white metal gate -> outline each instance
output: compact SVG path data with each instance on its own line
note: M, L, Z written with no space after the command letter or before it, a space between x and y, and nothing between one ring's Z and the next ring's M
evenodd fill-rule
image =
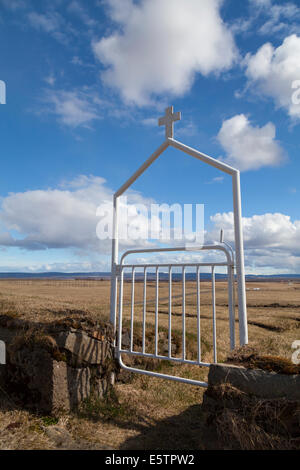
M112 250L110 320L116 332L117 324L117 310L119 315L117 355L122 367L131 371L153 376L167 378L188 383L206 386L205 382L190 380L127 367L122 360L122 354L139 355L183 363L196 364L203 366L210 365L201 361L200 334L200 282L197 282L197 318L198 356L197 361L188 361L185 356L185 276L186 270L192 267L196 270L197 279L202 266L211 267L212 279L212 304L214 361L217 361L216 322L215 289L215 268L219 266L227 266L228 279L228 296L230 331L230 342L232 349L235 345L234 331L234 259L236 263L237 296L239 327L239 341L240 345L248 344L247 314L244 263L244 257L240 184L240 174L238 170L219 160L213 158L174 139L174 122L182 118L180 113L173 113L173 106L166 109L165 117L159 119L159 125L165 125L165 140L157 149L114 194L113 203L113 227ZM225 254L227 260L223 263L165 264L123 265L124 260L128 254L171 251L186 251L186 247L173 249L136 250L125 252L119 264L119 237L118 233L119 227L119 199L146 170L164 153L167 148L174 148L186 154L231 176L232 180L232 185L234 225L234 247L235 253L225 244L199 247L200 250L222 250ZM133 347L132 334L134 323L134 301L131 307L131 330L130 347L125 350L122 346L123 294L124 280L124 271L131 268L132 292L134 299L135 274L138 269L144 269L144 277L145 293L147 286L147 273L150 268L156 271L156 308L159 283L159 270L166 267L169 271L169 338L171 338L172 316L172 270L176 268L182 269L182 310L183 350L181 358L172 357L172 343L169 339L168 355L164 356L160 355L156 347L155 354L147 353L144 340L141 351L135 351ZM118 281L119 283L119 305L117 305L117 299ZM157 344L157 324L155 320L155 327L156 333L155 344ZM144 319L143 323L145 335L146 324ZM157 307L154 314L157 321ZM143 309L146 313L144 299Z
M124 363L122 355L138 356L155 359L172 361L177 363L203 366L207 366L211 364L202 361L201 352L201 327L200 274L201 268L210 268L211 274L212 316L213 356L213 362L217 363L217 339L216 328L217 322L215 288L215 267L227 267L228 299L228 312L231 350L235 347L234 279L234 263L232 251L224 244L201 247L197 250L219 250L225 254L226 260L222 262L204 263L132 264L124 264L125 258L132 254L142 253L187 251L187 248L173 248L138 250L130 250L123 254L120 264L117 269L119 282L118 321L118 339L116 349L116 354L121 366L129 371L138 373L206 387L206 382L175 376L160 373L128 366ZM197 360L190 360L186 358L186 274L190 269L194 269L196 281L197 337ZM182 288L182 354L180 358L172 354L172 274L175 269L180 269ZM163 270L168 272L168 354L160 354L158 350L159 291L159 273ZM146 351L146 344L147 284L147 275L150 270L154 270L155 276L155 315L154 326L155 350L153 354ZM140 350L134 347L133 335L135 322L135 293L136 273L142 269L143 280L142 335L142 344ZM122 344L123 328L123 298L124 276L126 272L129 277L131 288L130 315L130 326L129 331L130 345L126 347Z

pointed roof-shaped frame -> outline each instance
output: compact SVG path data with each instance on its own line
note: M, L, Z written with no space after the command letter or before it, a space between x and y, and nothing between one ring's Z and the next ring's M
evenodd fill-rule
M166 109L164 116L158 120L158 125L165 125L165 140L157 149L116 192L114 195L114 212L112 250L112 272L111 295L111 305L116 305L116 294L117 284L114 285L113 278L116 278L116 269L118 265L118 199L153 163L168 147L173 147L219 170L232 176L233 203L234 215L234 223L235 245L236 268L238 295L239 326L240 340L241 345L248 343L247 318L245 280L243 239L240 182L240 172L227 164L186 145L174 139L174 122L181 119L181 112L173 113L173 105Z

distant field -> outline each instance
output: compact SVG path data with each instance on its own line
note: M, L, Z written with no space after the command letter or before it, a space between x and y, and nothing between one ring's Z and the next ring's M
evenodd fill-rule
M102 281L80 280L0 280L0 313L11 312L21 318L33 321L50 321L60 319L66 316L100 318L104 320L109 320L109 293L110 283L107 279ZM300 313L300 282L252 282L247 282L247 297L249 332L249 341L253 344L259 345L260 349L266 352L280 354L289 358L291 351L290 344L296 338L299 331ZM217 324L219 349L221 354L226 354L228 347L228 328L227 295L226 283L219 280L216 284ZM209 281L203 281L201 285L201 323L203 337L210 339L212 318L211 307L211 285ZM187 332L194 332L196 321L196 307L195 282L189 280L186 284L186 300ZM168 282L161 282L159 292L159 325L167 328L168 314ZM181 282L173 283L173 325L175 329L180 329L181 323ZM149 282L147 286L147 322L151 325L154 321L155 293L155 282ZM141 320L143 292L143 283L136 283L135 296L136 304L135 315L137 322ZM125 282L124 289L124 319L129 318L130 312L131 286L130 282ZM236 330L238 338L238 324Z
M115 448L155 448L201 448L199 441L199 429L190 428L191 419L201 422L199 407L203 390L197 387L174 383L135 375L130 384L118 384L117 389L119 403L116 413L107 416L101 411L92 418L87 414L75 414L62 418L72 436L78 436L96 446L100 443ZM0 314L7 314L33 321L49 321L61 319L67 316L77 318L88 317L109 320L109 281L71 280L10 280L0 279ZM247 296L249 331L249 343L259 349L260 353L276 355L290 358L292 353L291 345L294 340L300 339L300 282L256 282L252 281L247 283ZM55 448L47 436L39 428L42 419L23 411L14 411L8 409L0 411L0 448ZM216 285L218 353L219 360L225 360L229 350L229 331L227 305L226 283L219 280ZM212 334L211 283L206 281L201 284L201 325L203 352L203 361L212 361ZM195 284L192 280L186 283L187 345L188 354L192 355L195 350L196 305ZM207 373L207 369L194 366L172 366L165 364L162 370L169 373L204 379ZM160 329L167 329L168 315L168 283L160 283L159 324ZM174 299L172 321L174 331L180 334L181 322L181 283L173 283ZM148 283L147 319L148 329L153 328L154 321L155 293L154 283ZM136 299L137 303L135 313L138 328L140 327L143 289L143 283L136 283ZM126 282L124 290L124 316L128 323L130 311L130 283ZM4 430L13 420L21 421L20 428L14 429L11 433ZM186 425L190 430L182 436L179 430ZM236 333L238 338L238 325L236 321Z

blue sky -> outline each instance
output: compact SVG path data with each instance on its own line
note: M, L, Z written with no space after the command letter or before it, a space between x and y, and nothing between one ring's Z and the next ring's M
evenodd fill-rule
M109 271L110 244L96 239L96 207L112 198L112 194L164 140L163 130L157 126L157 118L163 115L165 107L171 104L182 113L182 120L175 124L175 138L241 170L242 198L246 255L246 271L250 273L300 273L299 155L300 105L291 99L298 94L291 84L300 79L300 1L278 2L270 0L248 0L244 2L233 0L145 0L141 1L123 0L0 0L0 78L7 86L6 105L0 105L1 166L0 181L0 271ZM224 227L226 240L232 243L232 209L230 180L213 169L175 151L169 149L134 186L129 196L130 201L205 204L205 226L208 240L218 240L219 229Z

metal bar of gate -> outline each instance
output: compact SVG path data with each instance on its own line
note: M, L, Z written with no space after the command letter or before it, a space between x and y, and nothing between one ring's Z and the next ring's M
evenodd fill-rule
M228 265L227 269L228 283L228 300L229 318L230 340L230 346L231 350L233 350L235 346L235 325L234 304L234 282L232 266Z
M200 386L206 388L208 387L208 383L203 381L189 379L181 377L173 376L168 374L164 374L136 368L130 367L125 364L122 359L121 355L119 353L119 362L122 368L131 372L137 373L148 376L157 378L166 379L182 383L187 383L185 384ZM208 366L211 364L203 364L205 363L201 364L201 365L210 367Z
M218 362L217 361L217 353L216 334L216 308L215 289L215 275L214 266L212 266L212 270L211 274L212 278L212 299L213 319L213 351L214 363Z
M197 333L198 361L199 363L201 360L201 338L200 319L200 268L198 265L196 273L196 281L197 285L196 289L197 295Z
M173 356L172 355L172 268L173 267L169 266L169 309L168 334L168 349L169 357Z
M119 300L119 328L118 343L118 347L120 351L122 348L122 320L123 300L123 284L124 272L122 269L120 277Z
M200 265L209 267L214 266L226 266L229 264L225 262L219 262L213 263L209 262L211 263L200 263L202 264L196 263L180 263L172 265L172 266L181 267L196 267ZM139 264L138 266L135 264L129 264L123 265L127 268L137 267L142 268L155 268L159 266L160 268L164 267L167 268L171 265L168 263L164 263L160 264Z
M186 325L185 306L185 267L183 267L182 270L182 359L185 360L186 356Z
M159 287L159 269L157 266L156 271L156 283L155 302L155 355L159 354L158 353L158 305Z
M144 354L145 352L145 338L146 320L146 298L147 280L147 269L148 268L144 267L144 281L143 300L143 326L142 335L143 333L142 342L142 350Z
M131 321L130 340L130 351L133 351L133 336L134 318L134 307L135 289L135 269L133 266L132 271L132 279L131 298Z
M132 351L132 352L126 349L122 349L118 352L120 353L129 354L127 355L136 356L150 358L165 360L169 361L176 362L183 364L196 365L206 366L209 367L211 363L204 362L200 362L200 364L199 365L198 360L194 360L186 359L184 360L180 357L174 357L164 356L160 354L144 353L140 351Z

